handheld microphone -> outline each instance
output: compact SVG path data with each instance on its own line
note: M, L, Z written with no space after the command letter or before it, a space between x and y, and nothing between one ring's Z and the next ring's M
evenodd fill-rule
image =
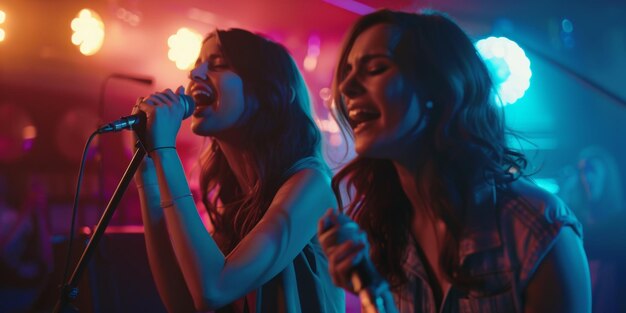
M131 128L138 125L141 123L145 123L145 114L142 112L132 115L126 116L100 127L97 131L99 134L111 132L115 132L126 129L133 129ZM191 97L182 93L179 97L181 103L184 107L184 114L183 119L187 118L193 114L195 107L195 103Z
M384 298L389 296L389 284L377 270L370 258L364 258L354 266L350 275L351 282L361 301L362 307L364 313L382 313L387 311L384 303ZM341 214L337 216L337 223L349 231L358 231L358 225L345 215ZM347 240L346 236L340 233L336 239L339 244ZM326 230L331 227L331 222L328 218L323 225Z
M389 286L386 280L379 273L370 258L364 258L354 266L350 278L353 286L358 295L361 302L363 313L382 313L386 312L384 302L384 294L389 292ZM356 225L353 221L352 223L347 225Z

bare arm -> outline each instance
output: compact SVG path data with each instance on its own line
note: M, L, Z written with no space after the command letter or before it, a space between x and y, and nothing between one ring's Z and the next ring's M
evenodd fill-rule
M253 229L235 248L228 256L224 256L205 228L197 212L193 198L184 196L190 193L182 166L174 149L161 149L151 153L156 166L162 199L166 202L173 201L173 205L164 209L168 229L175 253L194 301L196 309L201 310L218 308L239 298L262 285L285 268L311 239L315 235L317 220L322 216L324 208L337 206L331 190L328 177L316 170L306 169L295 174L279 189L265 215Z
M581 241L570 227L565 227L558 236L554 245L549 253L540 265L525 291L524 298L524 313L552 312L587 313L591 312L591 289L589 269L586 256Z
M161 299L169 312L195 312L192 299L184 280L183 276L174 254L165 223L163 211L160 205L160 196L154 164L150 158L146 158L142 164L135 178L140 199L142 218L144 226L145 240L149 265Z
M304 170L297 173L281 186L262 219L228 256L224 256L204 226L193 200L182 165L174 146L184 111L179 99L184 90L181 86L175 93L169 89L151 96L138 104L138 109L146 113L146 129L142 140L147 148L155 166L161 202L165 204L163 211L171 245L196 309L202 311L212 308L218 308L239 298L266 282L284 269L314 236L317 222L326 207L337 207L327 176L315 170ZM160 221L161 217L156 213L151 220ZM169 266L176 262L168 261Z

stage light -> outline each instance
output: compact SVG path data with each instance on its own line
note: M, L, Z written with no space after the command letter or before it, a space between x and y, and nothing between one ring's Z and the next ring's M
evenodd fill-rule
M330 88L326 87L320 89L319 94L320 98L324 101L330 101L332 97L332 93Z
M169 60L175 62L177 68L181 70L189 70L195 62L201 50L203 38L202 35L195 31L185 28L180 28L175 35L171 35L168 39L168 48L169 46L168 56Z
M530 67L530 61L520 46L506 37L490 37L478 41L475 45L490 72L498 93L496 99L496 103L503 105L512 104L522 97L530 85L530 80L532 73Z
M81 53L85 55L92 55L98 52L102 46L104 39L105 32L104 29L104 24L99 16L95 11L88 9L82 9L77 16L77 17L72 20L71 25L71 29L73 30L73 34L71 40L74 45L78 46Z
M4 11L0 10L0 24L2 24L5 22L6 18L6 14ZM4 29L2 28L0 28L0 42L4 41L6 36L6 33Z
M320 47L321 41L319 35L310 35L308 41L308 45L307 54L303 62L303 66L306 71L311 72L315 70L317 66L318 62L318 58L320 54Z
M317 66L317 63L318 61L316 56L307 55L309 56L306 56L303 62L303 66L305 70L309 72L314 71Z
M141 21L141 17L140 14L131 11L121 7L117 9L116 14L117 18L124 21L132 26L138 26Z
M323 132L328 133L328 139L329 143L333 146L339 146L342 142L341 138L340 129L334 118L330 116L324 118L314 118L315 122L320 130Z

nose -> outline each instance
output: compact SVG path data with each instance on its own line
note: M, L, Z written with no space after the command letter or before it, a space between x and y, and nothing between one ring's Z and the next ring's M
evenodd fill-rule
M206 80L207 78L208 66L208 62L202 62L196 66L191 70L190 75L191 79L196 80Z
M354 98L358 96L364 92L364 88L354 73L349 73L339 85L339 90L345 97L350 98Z

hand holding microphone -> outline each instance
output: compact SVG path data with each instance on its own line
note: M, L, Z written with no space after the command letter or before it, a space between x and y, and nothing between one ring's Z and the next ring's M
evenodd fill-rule
M365 234L354 221L345 215L337 212L333 209L329 209L321 219L318 226L318 234L324 253L328 256L330 272L335 284L359 294L364 312L386 312L395 310L393 303L384 303L384 300L393 302L387 282L377 271L369 256L369 244Z
M147 151L152 151L159 148L175 146L176 136L180 127L182 120L192 115L195 107L195 103L191 97L184 94L184 87L180 86L175 93L171 89L167 89L162 92L153 94L145 98L139 98L137 102L133 108L132 115L124 117L116 121L105 125L98 130L99 133L103 133L125 129L134 129Z

